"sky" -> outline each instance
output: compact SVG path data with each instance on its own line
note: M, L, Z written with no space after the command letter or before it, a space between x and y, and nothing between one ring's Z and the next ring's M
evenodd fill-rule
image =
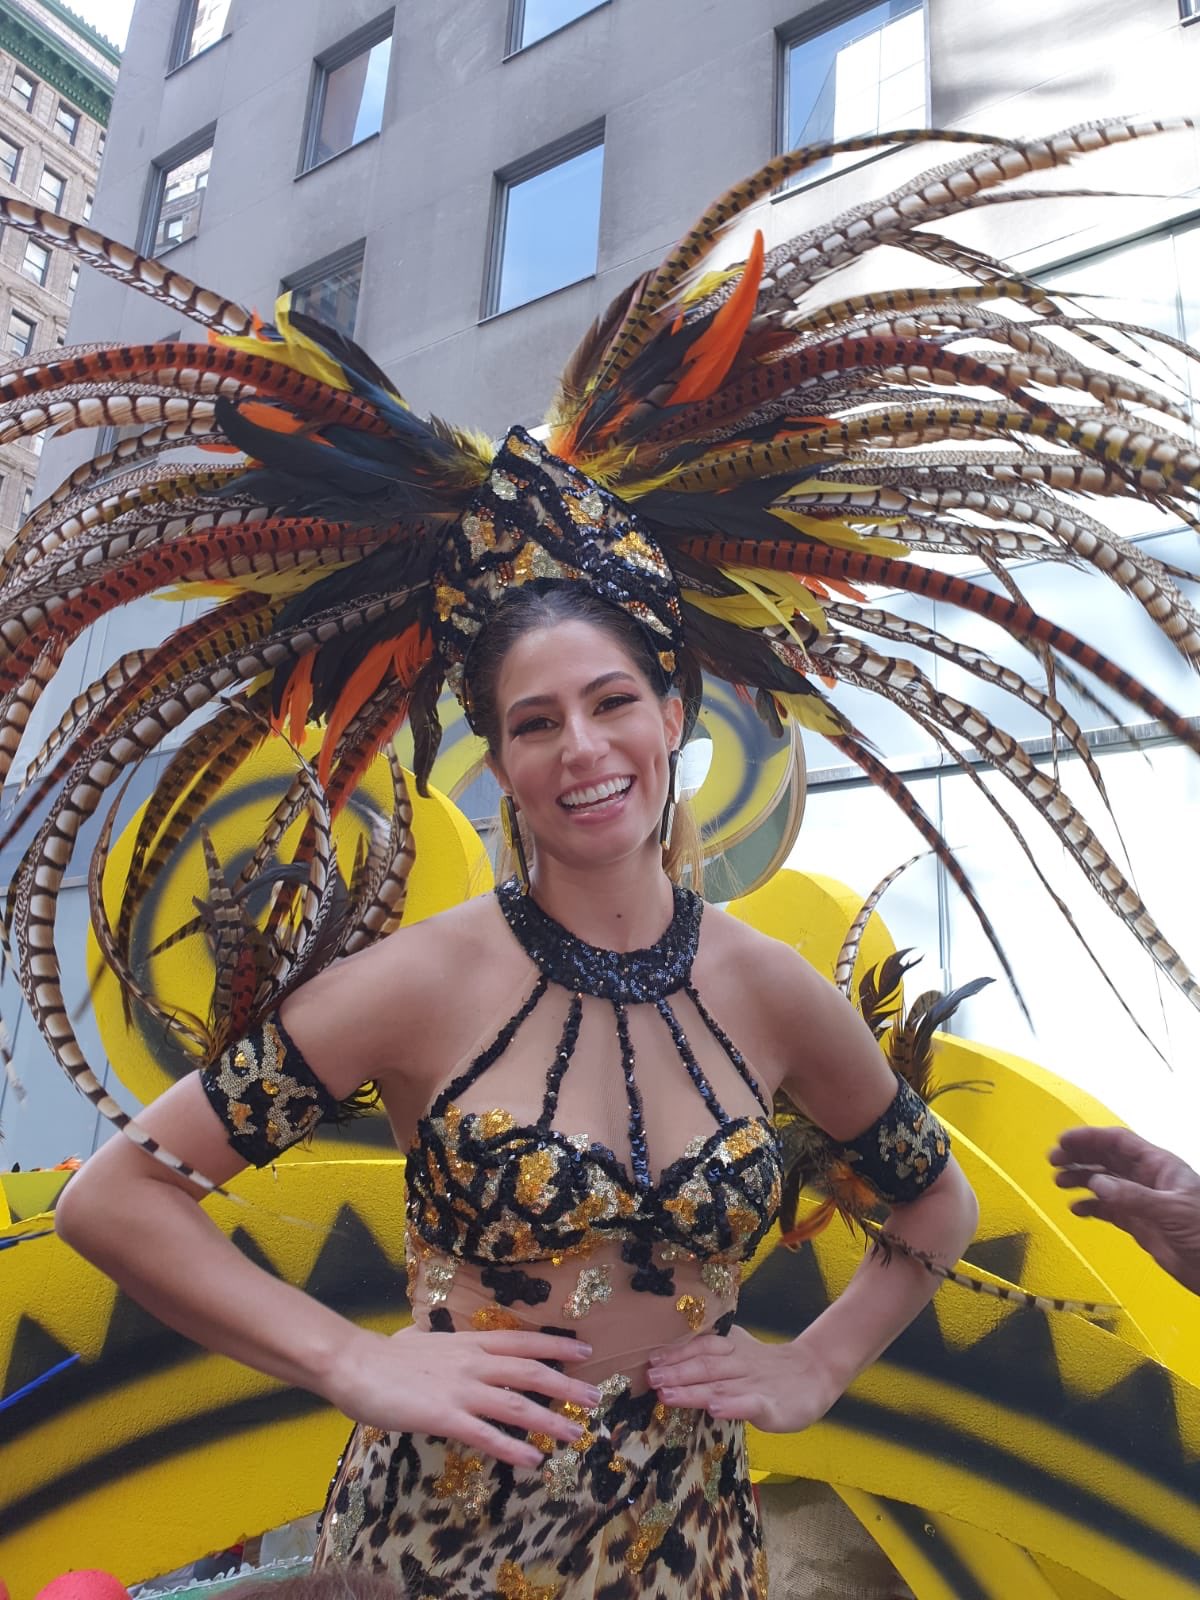
M105 36L119 48L124 47L135 0L64 0L69 7Z

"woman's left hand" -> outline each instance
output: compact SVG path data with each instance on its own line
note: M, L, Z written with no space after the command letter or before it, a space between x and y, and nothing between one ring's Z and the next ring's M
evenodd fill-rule
M798 1432L822 1418L842 1393L842 1385L809 1351L801 1339L788 1343L766 1343L735 1326L728 1335L702 1334L684 1344L657 1350L651 1356L647 1379L666 1405L706 1410L711 1417L744 1420L766 1432Z

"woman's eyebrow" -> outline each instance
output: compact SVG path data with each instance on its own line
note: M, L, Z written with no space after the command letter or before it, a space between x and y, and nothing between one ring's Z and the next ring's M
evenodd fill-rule
M635 681L631 674L621 669L615 669L592 680L581 690L584 696L591 694L614 680L623 679L631 683ZM509 709L509 715L533 707L555 703L560 697L554 694L543 694L524 697L514 702Z

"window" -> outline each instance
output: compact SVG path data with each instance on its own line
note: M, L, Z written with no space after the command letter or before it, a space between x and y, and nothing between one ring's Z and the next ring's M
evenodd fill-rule
M390 58L393 14L388 15L355 35L315 62L313 82L301 170L305 172L380 132Z
M603 129L594 127L578 135L565 150L559 145L549 160L537 157L498 176L493 242L485 314L502 312L590 276L596 271L603 167Z
M348 336L353 336L362 276L364 241L360 242L283 280L281 288L293 292L292 310L301 312Z
M180 8L171 61L172 68L181 66L225 37L230 0L184 0Z
M45 438L44 433L38 432L25 436L25 442L32 451L35 456L40 457L44 447Z
M27 241L23 260L20 271L28 278L39 285L44 287L48 275L51 258L51 251L36 241L31 239Z
M7 138L0 136L0 172L10 182L15 183L20 162L21 148Z
M784 33L783 148L787 148L895 129L926 126L927 114L924 8L921 0L887 0L858 8L817 32L808 27ZM852 163L856 156L849 154L806 168L804 180Z
M79 264L72 264L68 287L66 295L66 302L68 306L72 305L77 291L80 272Z
M1186 22L1200 19L1200 0L1180 0L1180 15L1182 20Z
M66 139L69 144L74 145L78 134L81 122L80 114L60 99L58 103L55 119L56 130Z
M33 501L33 489L32 484L26 484L22 498L21 519L24 523L28 518L31 510Z
M13 354L24 359L32 349L38 326L33 319L13 309L9 316L7 348Z
M514 52L530 45L563 27L602 4L604 0L513 0L509 50Z
M27 111L32 111L37 85L36 81L18 68L14 73L9 92L10 99Z
M207 185L212 156L211 135L207 135L203 147L155 166L150 198L149 215L143 247L151 254L158 254L195 236L198 230L204 194ZM90 202L84 219L90 216Z
M61 211L67 181L48 167L44 167L42 173L37 196L38 204L52 211Z
M99 130L97 145L97 162L102 161L105 152L106 142L106 132L103 128Z
M84 205L82 209L82 221L85 223L90 223L94 201L94 197L90 194L86 195Z

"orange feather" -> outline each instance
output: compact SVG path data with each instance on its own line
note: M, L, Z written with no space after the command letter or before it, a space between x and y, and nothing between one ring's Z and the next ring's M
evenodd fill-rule
M762 276L765 252L764 238L761 230L756 230L752 247L736 288L714 317L711 324L690 349L684 361L684 374L667 401L669 405L683 404L705 400L720 387L736 358L754 311Z

